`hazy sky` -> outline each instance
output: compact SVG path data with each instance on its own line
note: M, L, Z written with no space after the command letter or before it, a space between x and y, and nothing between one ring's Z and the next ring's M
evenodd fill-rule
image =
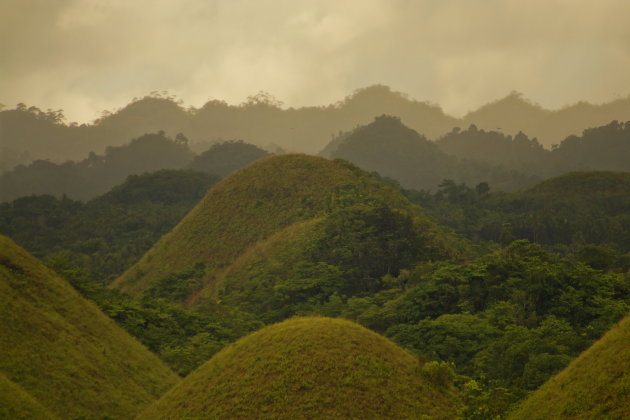
M186 105L200 106L210 98L237 104L261 90L268 91L289 106L316 105L333 103L359 88L383 83L416 99L438 103L448 113L458 116L473 108L502 97L515 90L546 107L555 108L582 100L601 102L630 95L630 0L201 0L0 0L0 102L12 108L19 102L44 108L64 109L69 120L92 121L104 109L114 109L155 90L165 90L183 100Z

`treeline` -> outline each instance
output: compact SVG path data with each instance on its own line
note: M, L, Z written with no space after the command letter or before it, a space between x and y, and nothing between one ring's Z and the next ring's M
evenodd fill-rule
M82 271L87 280L96 283L106 284L136 261L163 235L170 231L219 179L216 175L190 170L161 170L147 174L129 176L125 182L107 193L85 203L65 197L60 198L49 195L37 195L22 197L11 202L0 204L0 232L10 237L36 257L44 261L64 259Z
M533 185L539 180L571 171L605 170L610 171L630 171L630 122L621 123L614 121L605 126L588 129L580 136L570 136L552 150L544 149L535 138L531 139L522 132L513 137L497 131L483 131L472 125L466 131L456 128L434 143L407 126L397 117L382 115L371 123L348 132L341 132L320 153L328 157L345 159L363 168L394 179L404 187L420 190L435 190L442 180L449 179L470 185L476 185L483 182L489 183L496 189L506 191L517 191Z
M471 125L466 131L456 128L436 142L430 141L415 131L405 126L398 117L382 116L367 125L358 127L350 132L341 132L320 152L324 156L348 160L361 167L394 179L406 188L435 191L442 180L447 179L471 185L487 182L496 190L511 191L522 190L542 179L571 171L599 170L630 171L630 122L622 123L614 121L607 125L586 130L581 136L571 136L551 151L543 148L536 139L520 133L513 137L496 131L485 131ZM7 201L33 194L48 194L60 197L64 195L73 199L87 200L105 192L131 175L162 169L186 168L204 171L223 177L259 158L269 156L269 152L242 141L231 141L215 144L199 155L192 153L188 139L180 133L174 139L162 132L155 134L146 134L123 146L107 148L104 155L91 154L81 161L59 164L39 159L28 165L20 165L0 176L0 200Z
M187 138L180 133L172 139L163 132L154 134L146 134L131 141L128 145L107 148L104 155L90 153L88 157L78 162L70 161L58 164L45 160L37 160L28 165L19 165L11 171L0 175L0 201L9 201L21 197L36 194L46 194L58 197L67 197L77 200L88 200L106 192L129 176L164 169L192 169L223 177L259 158L270 154L255 146L239 141L230 141L216 144L197 156L190 150Z
M626 253L630 251L630 174L618 172L576 172L547 180L530 189L516 193L493 192L487 183L480 183L474 188L448 180L443 181L436 192L408 190L404 191L409 199L424 208L426 212L438 221L477 243L492 242L505 244L515 239L526 239L532 242L552 247L558 252L572 247L590 244L601 245L605 248L592 248L587 253L593 261L601 258L608 261L595 265L600 268L614 264L615 258L607 254Z
M414 100L385 86L377 85L358 90L337 103L319 107L283 108L281 102L264 92L251 96L239 105L230 105L220 100L211 100L199 108L184 108L181 102L165 93L156 93L137 99L121 109L105 113L91 124L66 123L61 110L42 110L19 103L16 108L0 111L3 141L2 159L0 167L9 169L27 159L51 159L56 162L81 159L92 151L101 155L107 146L119 146L146 133L165 131L170 137L182 132L190 139L193 145L208 142L214 143L237 138L267 149L275 149L275 145L287 150L314 154L323 148L333 132L350 130L358 125L367 123L377 115L386 114L399 116L405 124L434 141L456 127L467 127L472 124L486 130L494 130L500 127L505 134L515 135L521 131L538 138L545 147L557 144L570 135L577 134L588 128L603 125L615 120L627 120L630 113L630 98L620 99L601 105L593 105L583 102L555 111L546 110L515 93L471 112L461 119L448 116L437 105Z

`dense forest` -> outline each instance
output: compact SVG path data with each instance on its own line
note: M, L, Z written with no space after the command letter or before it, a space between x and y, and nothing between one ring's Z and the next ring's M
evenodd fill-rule
M3 317L0 344L12 352L0 356L0 395L0 417L89 419L206 417L309 412L315 416L357 417L355 400L365 398L364 411L377 417L396 412L401 418L528 419L538 402L557 394L548 415L623 415L630 410L628 398L592 379L591 399L608 401L590 405L579 402L585 381L578 373L597 371L599 362L616 388L627 389L630 379L610 359L609 345L626 361L630 304L630 126L625 99L597 107L584 104L549 112L515 94L457 119L444 115L438 106L414 101L383 86L366 88L330 107L287 109L266 93L253 96L237 107L215 100L198 109L184 109L174 98L156 93L84 126L64 124L62 112L23 107L0 112L7 161L0 176L0 282ZM99 354L91 359L81 349L82 343ZM57 383L70 391L45 393ZM120 352L126 347L134 350L127 360ZM41 139L59 146L57 155ZM319 372L309 359L328 367ZM320 155L287 153L296 149ZM241 391L248 401L231 398Z

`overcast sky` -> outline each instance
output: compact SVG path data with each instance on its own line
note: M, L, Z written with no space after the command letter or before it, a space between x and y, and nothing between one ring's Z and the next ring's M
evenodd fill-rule
M112 110L155 90L165 90L183 100L185 105L199 106L209 99L222 99L237 105L260 90L268 91L288 106L318 105L336 102L359 88L382 83L417 100L438 103L448 113L457 116L516 90L547 108L556 108L582 100L599 103L630 95L630 0L201 0L0 0L0 102L11 108L20 102L43 108L64 109L69 121L90 122L104 109Z

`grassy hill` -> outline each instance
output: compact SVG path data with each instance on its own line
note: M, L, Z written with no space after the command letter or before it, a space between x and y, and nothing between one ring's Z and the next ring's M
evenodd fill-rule
M199 368L140 415L137 419L212 418L273 418L294 419L299 418L356 419L386 418L399 419L416 418L439 419L453 418L460 404L452 389L431 384L421 373L421 367L417 359L388 340L354 323L338 319L309 317L297 318L267 327L232 344Z
M8 379L0 372L0 418L5 419L55 420L59 418L54 415L45 408L36 400L18 385Z
M136 264L115 281L112 286L136 296L161 283L169 282L168 277L178 276L180 285L187 281L189 304L197 296L206 296L213 293L218 280L222 278L232 263L255 247L259 241L264 240L296 223L333 215L341 209L357 206L369 206L380 203L392 211L410 220L415 230L421 233L426 246L443 255L455 256L462 251L456 248L462 244L442 231L423 214L420 208L413 205L398 191L375 179L365 172L347 163L303 155L280 155L261 159L217 184L193 210L170 233L166 235Z
M590 198L596 196L622 194L630 194L630 172L588 171L590 172L573 172L545 180L524 192L529 195L547 195L557 197L585 196Z
M537 390L514 411L509 418L514 420L525 419L531 420L536 419L552 420L557 419L625 419L630 418L630 357L630 316L627 316L567 367Z
M48 410L60 418L93 417L130 418L178 381L178 377L162 362L101 312L95 305L85 300L66 282L6 237L0 236L0 361L0 371L10 383L5 386L24 401L30 400L18 388L29 394Z

